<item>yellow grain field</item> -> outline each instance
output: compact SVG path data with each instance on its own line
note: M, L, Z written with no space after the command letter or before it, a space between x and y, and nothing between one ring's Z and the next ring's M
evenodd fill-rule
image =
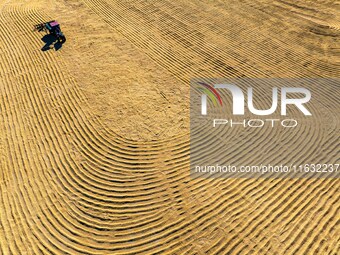
M189 84L192 77L249 77L258 78L281 77L339 77L340 7L337 1L327 0L54 0L0 0L0 254L94 254L261 254L305 254L340 255L340 179L194 179L189 176ZM321 161L339 163L340 156L339 147L339 87L325 88L315 86L310 89L329 100L318 113L333 118L325 137L317 135L324 127L317 121L300 132L301 142L284 154L285 159L310 158ZM68 40L60 50L43 51L42 33L33 30L34 25L57 18ZM252 158L265 157L276 162L282 157L278 146L268 146L264 143L263 147L254 150L234 151L235 155ZM256 136L264 140L281 136L273 132L271 138Z

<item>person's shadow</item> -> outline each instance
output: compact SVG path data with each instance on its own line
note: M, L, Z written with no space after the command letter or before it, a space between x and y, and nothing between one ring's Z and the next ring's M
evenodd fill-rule
M58 40L57 42L57 37L52 34L46 34L48 35L44 35L41 39L45 44L41 49L42 51L46 51L54 48L56 51L60 49L62 46L62 45Z

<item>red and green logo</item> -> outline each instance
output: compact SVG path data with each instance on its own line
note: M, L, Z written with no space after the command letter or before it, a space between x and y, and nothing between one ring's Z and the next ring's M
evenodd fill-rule
M215 106L217 106L218 103L221 107L223 105L222 100L220 95L215 88L210 85L207 84L202 82L198 82L198 83L203 86L198 89L208 96Z

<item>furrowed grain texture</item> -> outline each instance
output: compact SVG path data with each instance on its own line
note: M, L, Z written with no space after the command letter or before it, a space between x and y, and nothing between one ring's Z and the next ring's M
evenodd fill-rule
M112 0L52 1L1 1L0 7L0 254L336 254L340 253L339 207L339 181L332 179L191 179L189 171L189 81L196 77L250 77L257 78L280 77L339 77L339 5L333 1L181 1L116 1ZM319 136L323 126L318 120L291 133L278 129L267 136L261 135L266 129L240 134L248 138L239 141L241 150L229 151L235 162L269 162L279 165L282 160L301 162L310 159L320 162L339 162L339 118L339 88L335 84L324 89L313 83L309 89L323 100L312 104L311 109L317 116L329 116L327 135ZM43 35L32 31L34 25L54 18L59 20L68 40L61 50L41 51ZM194 134L193 138L202 142L201 156L207 155L210 148L204 146L213 142ZM279 137L287 144L275 147L270 141ZM240 136L237 130L228 130L223 137ZM257 93L267 93L262 87ZM259 102L259 107L267 105Z

